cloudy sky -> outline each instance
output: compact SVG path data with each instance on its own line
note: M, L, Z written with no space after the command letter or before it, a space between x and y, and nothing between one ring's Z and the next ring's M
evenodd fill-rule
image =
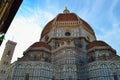
M5 44L7 40L11 40L18 43L15 49L13 58L12 62L13 62L18 59L17 58L22 56L23 52L24 51L31 45L35 42L38 41L39 41L41 32L45 25L59 13L62 13L65 8L66 5L70 12L74 12L75 13L84 20L89 23L94 30L95 33L98 40L102 40L104 41L114 48L118 53L120 56L120 48L119 50L120 44L120 15L120 0L23 0L23 2L18 11L7 33L6 34L5 39L1 47L0 48L0 56L2 55L5 45Z

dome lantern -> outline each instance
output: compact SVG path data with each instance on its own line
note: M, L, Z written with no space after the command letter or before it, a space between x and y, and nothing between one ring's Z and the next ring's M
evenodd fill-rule
M70 13L70 12L67 8L66 6L65 9L63 12L65 14Z

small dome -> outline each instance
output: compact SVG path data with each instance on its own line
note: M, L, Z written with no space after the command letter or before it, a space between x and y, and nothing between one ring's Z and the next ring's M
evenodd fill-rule
M37 42L35 43L30 46L31 48L38 47L43 47L49 50L51 50L51 46L44 42Z
M108 44L103 41L92 41L94 42L90 42L87 46L87 50L88 49L98 46L106 46L110 47Z

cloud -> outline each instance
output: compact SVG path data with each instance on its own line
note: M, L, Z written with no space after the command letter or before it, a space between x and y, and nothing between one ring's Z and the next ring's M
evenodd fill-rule
M120 32L120 24L118 20L118 19L114 14L115 11L114 10L118 2L118 0L115 0L110 3L106 3L108 4L112 4L111 5L107 5L110 7L106 9L109 9L105 12L100 14L104 14L105 18L104 16L103 18L102 22L103 20L102 25L100 25L94 29L98 29L99 32L97 32L97 38L101 40L105 41L110 45L116 50L117 50L117 51L120 56L120 49L119 48L120 44L119 40L120 42L120 37L118 37L118 35ZM98 34L101 33L103 34Z
M96 34L97 38L98 39L102 40L106 42L110 45L115 49L116 49L119 55L120 55L120 50L119 48L120 44L119 40L120 42L120 37L118 37L118 35L120 32L120 23L118 18L120 17L116 17L115 13L118 13L118 11L116 11L116 8L120 7L118 6L119 0L110 0L112 1L105 0L101 0L99 1L97 0L93 2L92 1L88 4L87 3L87 8L85 5L82 10L84 10L80 12L78 12L82 14L82 16L84 19L85 20L91 25L94 30ZM91 4L93 5L88 5L90 4ZM81 13L83 12L83 14Z
M17 42L17 43L14 53L13 57L12 62L16 60L17 60L18 57L22 57L23 53L23 51L24 51L31 45L35 42L39 41L41 33L42 30L45 25L48 21L52 19L54 14L51 13L46 11L39 8L34 9L34 10L31 8L27 6L25 8L25 5L23 10L23 8L21 9L20 7L20 9L15 17L15 18L12 23L6 34L5 39L1 47L0 48L0 53L1 53L0 55L2 55L5 45L5 42L6 44L7 40L11 40Z
M14 53L13 60L14 60L18 59L16 58L22 56L23 51L27 49L30 45L37 41L39 41L40 35L42 29L35 23L34 23L30 20L28 19L30 18L25 18L19 17L21 18L16 18L12 23L5 37L5 40L3 46L7 40L11 40L17 42L17 45Z
M120 24L115 26L111 29L109 30L107 30L103 29L102 33L104 34L102 35L97 35L98 39L103 40L105 41L115 49L116 49L119 55L120 55L119 51L120 53L119 45L120 47L120 43L119 40L120 42L120 37L118 37L118 36L120 32L120 27L119 29Z

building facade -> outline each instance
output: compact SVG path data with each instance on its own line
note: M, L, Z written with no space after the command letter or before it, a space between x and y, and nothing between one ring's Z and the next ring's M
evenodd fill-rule
M120 80L120 57L117 55L115 50L109 45L103 41L97 40L94 32L90 25L79 17L79 16L74 13L71 13L67 8L62 12L64 13L59 13L56 17L47 24L44 28L41 35L40 41L33 44L23 53L23 57L20 58L8 67L8 71L7 73L6 80Z
M0 0L0 46L3 40L3 38L9 27L17 11L23 0Z

